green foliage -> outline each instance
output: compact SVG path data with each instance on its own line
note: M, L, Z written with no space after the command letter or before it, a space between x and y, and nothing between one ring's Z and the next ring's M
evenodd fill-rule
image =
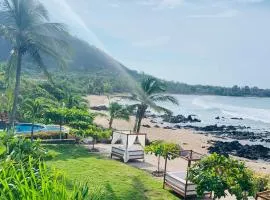
M44 114L46 109L50 106L48 102L47 103L45 98L37 98L35 99L26 99L23 101L21 109L23 114L23 118L30 121L30 122L35 123L38 119L42 118Z
M169 154L167 153L175 153L171 155L173 156L167 157L170 159L174 159L178 156L175 155L179 155L180 147L178 144L173 143L169 143L159 140L152 142L151 144L145 147L144 151L148 154L154 154L157 158L158 156L158 172L160 171L159 169L160 161L160 157L167 158L165 157Z
M129 117L131 113L130 108L129 110L128 106L124 106L116 102L112 102L111 104L110 102L109 109L109 113L110 117L109 124L109 128L113 127L112 126L113 120L116 119L122 119L128 121L129 119Z
M164 141L158 140L157 141L153 141L150 145L146 146L144 150L145 150L146 153L154 154L156 156L160 156L165 158L169 152L172 153L179 154L180 148L181 147L177 144L173 143L168 143ZM174 156L171 158L175 158L175 156Z
M51 200L49 199L60 200L67 199L74 200L78 200L89 199L88 194L88 187L75 185L71 190L71 193L68 189L69 184L65 178L60 172L53 170L49 170L43 162L39 161L36 167L36 160L30 157L24 162L20 161L17 163L10 161L6 162L2 162L0 169L0 199L7 200L29 199L44 200L42 199Z
M47 120L47 124L48 123L67 124L77 122L83 122L87 123L92 124L94 117L94 115L90 113L86 110L74 108L68 109L70 108L57 108L51 107L46 111L44 115L46 120Z
M1 138L0 139L5 147L5 151L0 155L0 158L10 160L12 160L17 162L26 160L31 156L32 158L37 160L42 159L46 156L46 151L41 145L39 141L32 142L28 139L26 139L22 137L19 138L9 134L2 134Z
M88 125L87 128L83 129L72 129L70 133L76 136L80 136L85 138L86 137L92 137L96 140L107 140L111 137L112 133L113 132L109 129L104 129L95 125Z
M161 106L157 105L158 102L170 102L174 104L178 104L178 102L176 98L172 96L165 94L166 90L165 84L159 80L155 78L147 76L145 76L141 82L139 89L138 87L135 94L133 95L132 100L134 100L139 103L134 104L133 107L137 108L136 118L134 128L135 133L140 131L141 123L142 120L145 115L146 110L150 107L152 109L159 112L171 113L171 111Z
M59 23L51 23L50 21L48 12L44 6L39 1L31 0L19 0L21 1L13 0L5 1L0 4L0 15L3 20L0 21L0 36L9 41L12 45L12 49L6 69L6 76L8 79L8 87L14 89L14 96L12 110L10 120L12 125L14 125L18 103L18 99L20 92L20 87L22 68L24 60L23 57L29 56L34 61L36 68L42 69L45 75L50 79L51 77L49 74L47 67L44 62L44 55L55 62L60 67L66 66L66 58L68 54L68 43L65 41L68 34L64 25Z
M199 196L203 196L204 192L210 191L214 193L214 199L225 197L227 191L232 195L236 196L237 200L246 199L248 195L254 195L255 189L254 179L253 174L245 165L245 164L237 160L225 157L226 156L215 154L211 154L211 155L203 159L197 163L192 166L189 170L189 178L193 183L197 185L196 189Z
M257 193L258 192L260 192L270 190L270 175L268 174L269 175L263 174L256 174L254 175L256 186Z
M0 147L5 146L5 150L0 152L0 199L6 200L29 199L43 200L44 199L50 200L51 199L60 200L64 199L77 200L89 199L88 190L88 186L75 184L73 187L69 186L73 183L68 182L64 176L60 173L58 171L47 168L43 161L47 153L47 151L41 146L39 142L31 142L30 140L23 138L15 138L14 136L1 133L0 137Z

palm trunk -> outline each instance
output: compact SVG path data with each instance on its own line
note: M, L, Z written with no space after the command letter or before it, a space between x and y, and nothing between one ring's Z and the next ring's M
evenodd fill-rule
M145 112L147 108L148 107L143 106L140 110L138 118L137 128L136 132L139 133L140 132L141 124L143 118L145 114Z
M139 133L140 132L141 124L141 123L143 116L139 116L137 127L137 128L136 132Z
M109 121L109 129L111 129L112 128L113 118L112 116Z
M60 141L62 138L62 118L61 116L60 125L60 133L59 131L60 135Z
M158 174L160 171L160 155L158 155Z
M17 58L16 75L16 79L14 91L14 96L12 109L10 121L10 125L13 129L15 124L16 115L18 100L19 93L20 87L21 73L21 69L22 55L19 49L18 52Z
M32 123L31 132L31 142L33 142L33 138L34 130L34 122Z
M137 132L138 123L141 110L141 108L142 107L138 106L136 114L135 122L133 131L136 132Z

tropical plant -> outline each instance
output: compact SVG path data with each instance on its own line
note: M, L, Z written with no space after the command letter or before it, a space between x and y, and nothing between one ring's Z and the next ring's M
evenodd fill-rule
M69 109L64 107L60 108L50 107L51 108L47 109L44 115L45 120L46 118L46 123L50 124L51 123L55 123L60 125L60 133L62 130L62 126L64 125L68 125L70 124L74 126L74 127L79 126L83 123L83 124L88 123L89 125L93 123L94 115L90 113L89 112L89 111L85 109L81 109L73 108Z
M270 174L262 174L258 173L260 174L255 173L254 175L255 179L256 187L256 192L260 192L270 190Z
M83 129L79 128L76 124L77 129L73 129L71 131L72 134L76 136L79 136L83 138L90 137L92 137L92 149L95 149L95 143L100 140L107 140L111 137L112 133L113 132L109 129L104 129L95 125L88 125L87 128L83 124ZM74 128L74 126L72 127Z
M1 159L14 160L12 161L18 162L27 160L30 156L38 161L40 159L46 158L45 157L47 153L46 149L44 149L38 141L32 142L30 140L23 137L14 137L13 135L7 134L5 133L0 136L0 140L2 141L2 145L5 146L5 149L0 156Z
M65 95L64 99L63 100L64 103L66 108L87 108L87 104L86 100L82 99L80 96L72 94L71 92L67 92Z
M59 23L49 23L49 15L45 7L37 0L3 0L0 6L0 35L2 36L12 44L12 49L7 68L7 72L6 74L9 79L9 87L14 87L14 95L10 121L13 126L16 114L21 80L22 62L22 58L28 55L34 60L38 67L42 69L47 76L50 77L48 70L43 60L43 56L46 55L63 67L65 64L65 60L63 56L67 52L68 46L66 42L67 31L64 25Z
M113 120L116 119L122 119L127 121L131 118L129 118L130 114L130 111L127 106L124 106L116 102L113 102L109 104L109 113L110 117L109 122L109 128L112 128Z
M164 84L158 80L152 77L146 77L142 80L140 88L137 89L135 94L131 97L131 99L137 101L135 102L139 102L132 105L137 109L135 122L134 129L135 132L140 132L141 122L145 115L146 110L149 108L159 112L165 112L171 115L171 111L157 104L157 103L164 102L170 102L174 104L178 105L178 103L177 99L172 96L165 94L166 89Z
M44 115L45 111L45 109L49 107L49 105L47 104L45 99L41 98L36 98L38 99L26 99L23 103L22 108L24 115L25 119L26 119L30 120L32 124L31 133L31 141L33 141L33 137L35 124L36 123L38 118L40 118Z
M214 153L209 156L204 158L200 161L193 165L189 170L189 180L198 186L196 188L198 196L202 196L206 192L213 192L214 199L218 199L227 195L226 192L227 191L232 195L236 196L237 200L246 200L249 195L254 195L255 187L253 173L246 167L244 163L237 160Z
M159 175L160 171L160 158L162 157L165 159L168 154L169 153L173 153L171 157L170 155L170 159L175 159L179 153L180 149L180 146L177 144L171 143L167 143L163 141L159 140L155 141L154 141L149 145L144 148L146 149L144 149L147 154L154 154L158 159L158 165L157 172Z
M55 170L51 170L47 167L43 161L38 161L38 165L37 162L34 158L29 157L26 161L16 163L9 161L2 162L0 166L0 199L8 199L12 200L23 199L34 199L38 200L47 199L61 200L65 199L70 200L85 200L90 198L88 192L88 186L75 184L71 190L67 187L70 184L62 174Z

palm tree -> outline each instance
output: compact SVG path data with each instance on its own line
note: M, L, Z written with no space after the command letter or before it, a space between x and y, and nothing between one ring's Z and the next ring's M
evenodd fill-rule
M132 99L139 103L137 103L132 106L137 109L136 114L135 124L134 127L134 131L138 133L140 131L141 123L141 122L145 115L146 110L149 108L159 112L164 112L170 114L171 114L171 111L161 106L157 105L158 102L170 102L174 104L178 105L178 103L177 99L172 96L165 94L166 89L165 88L164 84L162 83L158 80L152 77L145 77L142 81L140 87L132 97L131 99Z
M31 133L31 141L33 141L34 125L36 122L36 120L44 114L45 108L49 107L50 106L46 103L45 99L41 98L38 98L33 100L31 99L27 99L23 102L23 106L22 108L24 112L25 117L29 119L30 120L32 124Z
M68 34L64 25L59 23L51 23L50 21L48 12L44 6L37 0L3 0L0 4L0 36L2 36L12 44L12 50L8 64L7 75L11 81L10 86L14 87L14 94L13 103L10 120L13 127L16 114L20 85L23 57L28 56L36 63L38 67L42 69L46 75L50 78L47 68L43 61L44 56L48 57L53 60L63 67L66 64L63 55L67 53L68 46L66 40ZM15 83L13 80L15 77Z
M109 109L109 116L110 114L109 126L110 130L112 128L113 120L116 119L122 119L127 121L129 120L130 112L128 108L127 107L117 103L118 102L112 102L111 104L110 102Z

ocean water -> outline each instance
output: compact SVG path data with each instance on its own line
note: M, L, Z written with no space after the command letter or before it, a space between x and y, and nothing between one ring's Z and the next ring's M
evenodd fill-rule
M236 97L214 96L183 95L173 95L179 100L179 106L166 103L162 105L173 111L174 115L181 114L186 116L192 114L196 115L203 122L199 123L193 123L193 125L200 126L211 125L215 124L220 125L232 125L236 126L238 125L250 127L251 130L257 132L266 131L270 131L270 98L246 97ZM243 118L243 120L230 119L235 117L238 118ZM219 116L221 119L214 119Z

